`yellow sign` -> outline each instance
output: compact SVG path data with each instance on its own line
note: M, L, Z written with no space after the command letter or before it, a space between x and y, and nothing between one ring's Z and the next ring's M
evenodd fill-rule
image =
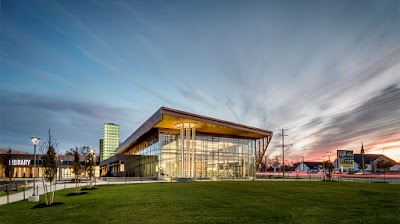
M354 160L339 160L339 168L343 168L342 167L345 169L353 169L354 167Z

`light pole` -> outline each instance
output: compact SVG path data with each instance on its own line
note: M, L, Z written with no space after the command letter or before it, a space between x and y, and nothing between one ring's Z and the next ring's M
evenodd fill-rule
M323 162L322 166L323 164L322 169L324 170L325 169L324 164L324 160L325 156L322 156L322 162Z
M92 175L94 175L95 169L94 162L95 164L94 157L94 150L92 147L89 152L90 156L89 157L89 166L91 170L90 171L90 176L89 174L90 182L90 189L92 186Z
M301 155L302 159L302 172L304 172L304 157L305 156Z
M62 167L63 161L61 158L60 162L59 173L59 182L62 178Z
M330 156L331 152L327 152L329 160L328 158L329 163L330 161Z
M37 202L39 201L39 197L37 196L35 192L36 190L36 181L35 177L36 177L35 173L36 169L36 146L39 142L40 138L38 137L31 137L31 140L34 146L34 161L33 178L34 178L33 185L33 192L32 196L29 197L29 201Z
M56 171L58 170L59 171L59 157L57 153L55 154L56 162L56 167L57 165ZM55 182L57 182L57 173L60 173L58 172L56 172L56 174Z

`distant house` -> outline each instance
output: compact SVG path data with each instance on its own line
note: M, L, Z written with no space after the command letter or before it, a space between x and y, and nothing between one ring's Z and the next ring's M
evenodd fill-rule
M295 171L304 172L308 171L309 170L320 170L318 169L322 168L322 162L301 162L295 167Z
M396 172L400 171L400 163L398 163L392 159L384 155L380 154L365 154L364 156L364 160L367 166L368 167L364 170L367 172L373 172L373 173L377 171L377 163L381 160L385 160L389 163L391 172ZM362 162L362 158L361 154L354 154L354 170L356 171L360 171L359 166Z

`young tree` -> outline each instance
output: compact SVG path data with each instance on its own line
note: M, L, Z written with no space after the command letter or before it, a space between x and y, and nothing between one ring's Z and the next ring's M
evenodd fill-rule
M9 147L9 151L8 149L7 154L4 155L2 161L3 159L3 163L5 166L5 174L9 179L11 184L12 179L14 175L14 166L10 164L10 162L13 158L12 150Z
M327 180L332 180L332 174L335 169L335 168L332 162L330 161L325 161L324 164L325 167L323 168L325 168Z
M73 168L72 172L74 173L76 186L76 194L80 194L81 192L81 187L79 178L83 170L84 172L88 171L87 168L87 161L85 161L85 165L86 166L82 167L80 159L81 156L85 156L85 157L89 154L91 150L90 147L86 146L83 146L79 147L72 148L65 154L74 155ZM95 171L94 170L93 166L91 167L92 171L91 172ZM86 176L86 181L87 179L87 174Z
M387 171L387 170L390 166L389 162L387 160L383 159L379 160L376 166L377 166L377 168L383 172Z
M5 172L5 176L9 178L9 186L11 189L12 183L12 179L14 175L14 166L10 164L10 162L13 158L12 149L11 151L10 147L6 154L2 154L0 158L0 162L3 164Z
M301 163L299 162L293 162L292 160L292 171L296 171L296 167Z
M74 150L72 147L69 151L69 154L71 154L74 156L73 167L72 171L75 177L76 189L76 194L80 194L80 182L79 177L81 173L82 169L80 161L80 155L82 151L82 146L81 148L75 147Z
M87 152L86 157L86 165L85 167L87 175L87 180L89 177L90 182L89 187L90 190L92 186L92 181L94 174L94 163L95 163L94 159L95 159L94 155L94 151L95 150L91 149ZM87 183L89 182L87 181L86 181Z
M367 164L364 160L364 162L360 162L358 165L358 168L363 171L363 175L365 171L366 167L367 169Z
M49 134L47 142L43 142L43 143L40 149L41 153L43 154L42 159L43 164L42 165L42 180L45 196L46 205L50 205L54 202L55 190L55 184L57 172L57 161L56 163L57 150L58 146L55 139L52 139L51 133L49 128L48 132ZM47 191L47 185L45 181L45 180L49 182L49 184L50 192ZM48 197L48 193L50 193L49 199Z
M281 163L281 158L278 156L276 156L270 159L268 159L270 164L271 164L271 166L274 170L275 173L276 171L276 170L279 166Z

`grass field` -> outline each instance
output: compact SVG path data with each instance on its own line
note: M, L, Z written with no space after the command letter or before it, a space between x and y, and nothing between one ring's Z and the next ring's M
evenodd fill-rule
M100 186L84 195L66 197L67 193L72 193L75 189L68 189L56 192L56 201L66 204L46 208L30 209L36 204L25 201L0 206L0 223L122 223L336 223L400 223L400 184L380 184L345 182L270 182L258 181L238 182L204 182L182 183L155 183L128 185L106 185ZM45 199L41 195L41 203Z

